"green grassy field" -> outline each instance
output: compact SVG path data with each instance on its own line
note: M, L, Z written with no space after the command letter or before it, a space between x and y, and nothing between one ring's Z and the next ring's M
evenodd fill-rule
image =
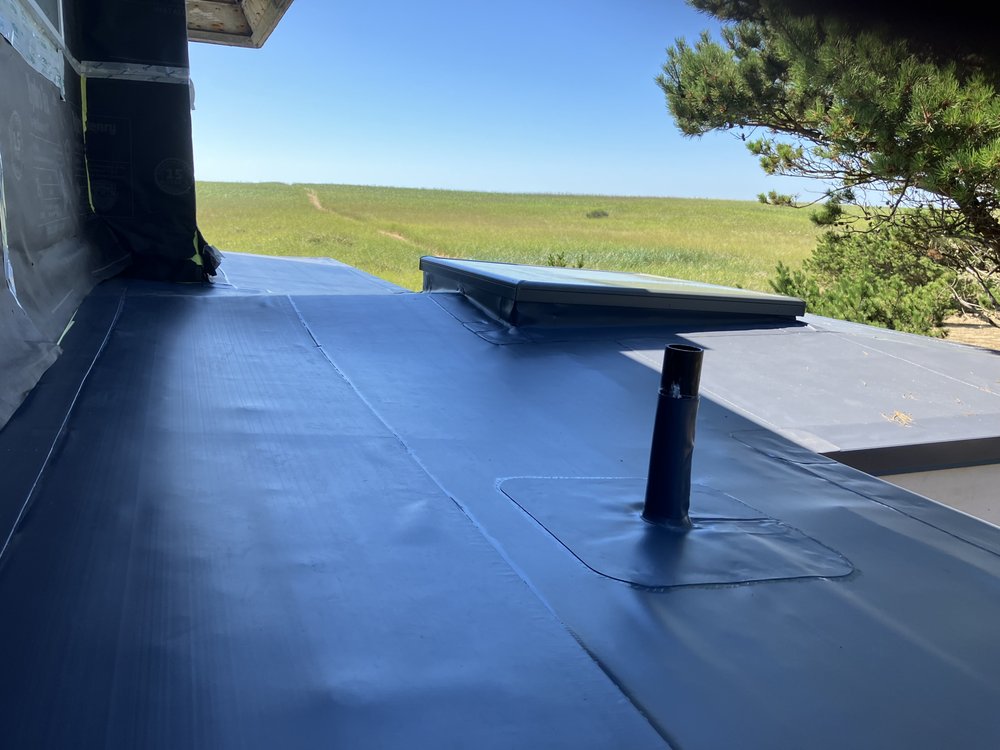
M547 265L560 256L567 264L607 270L633 271L768 291L768 282L778 261L796 265L813 249L818 230L812 225L805 210L768 206L753 202L657 198L508 194L325 185L198 183L199 224L207 240L222 250L278 255L334 258L406 287L418 290L422 281L417 262L422 254ZM607 211L606 218L587 218L588 212Z

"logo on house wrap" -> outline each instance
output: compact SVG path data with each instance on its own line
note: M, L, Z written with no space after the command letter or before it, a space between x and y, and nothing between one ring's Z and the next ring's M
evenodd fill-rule
M175 158L168 158L159 163L154 172L154 179L157 186L162 192L171 195L182 195L188 192L193 188L194 178L192 166L186 162Z

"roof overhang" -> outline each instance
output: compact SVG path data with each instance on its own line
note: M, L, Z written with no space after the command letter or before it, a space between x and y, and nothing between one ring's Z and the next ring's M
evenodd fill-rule
M261 48L293 0L186 0L188 31L188 40L251 48Z

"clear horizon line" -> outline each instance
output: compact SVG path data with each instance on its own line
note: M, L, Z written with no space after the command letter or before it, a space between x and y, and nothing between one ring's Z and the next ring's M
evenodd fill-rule
M409 185L368 184L332 182L290 181L277 179L241 180L200 179L196 178L195 183L211 183L241 185L261 185L272 184L290 186L300 185L307 186L327 186L397 190L505 195L516 195L566 197L575 197L631 199L698 200L749 203L759 203L758 199L713 197L707 196L683 196L629 193L603 193L532 190L494 190L459 188L429 187L420 187Z

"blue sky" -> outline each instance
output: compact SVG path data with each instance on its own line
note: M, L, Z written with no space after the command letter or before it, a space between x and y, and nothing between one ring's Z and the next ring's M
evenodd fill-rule
M725 132L691 140L678 134L655 82L669 45L678 37L692 38L715 22L678 0L510 0L503 4L451 0L358 2L296 0L261 51L192 43L191 70L197 94L193 117L196 173L198 180L312 182L514 192L575 193L754 199L757 193L773 189L811 199L818 188L804 181L766 177L738 138Z

